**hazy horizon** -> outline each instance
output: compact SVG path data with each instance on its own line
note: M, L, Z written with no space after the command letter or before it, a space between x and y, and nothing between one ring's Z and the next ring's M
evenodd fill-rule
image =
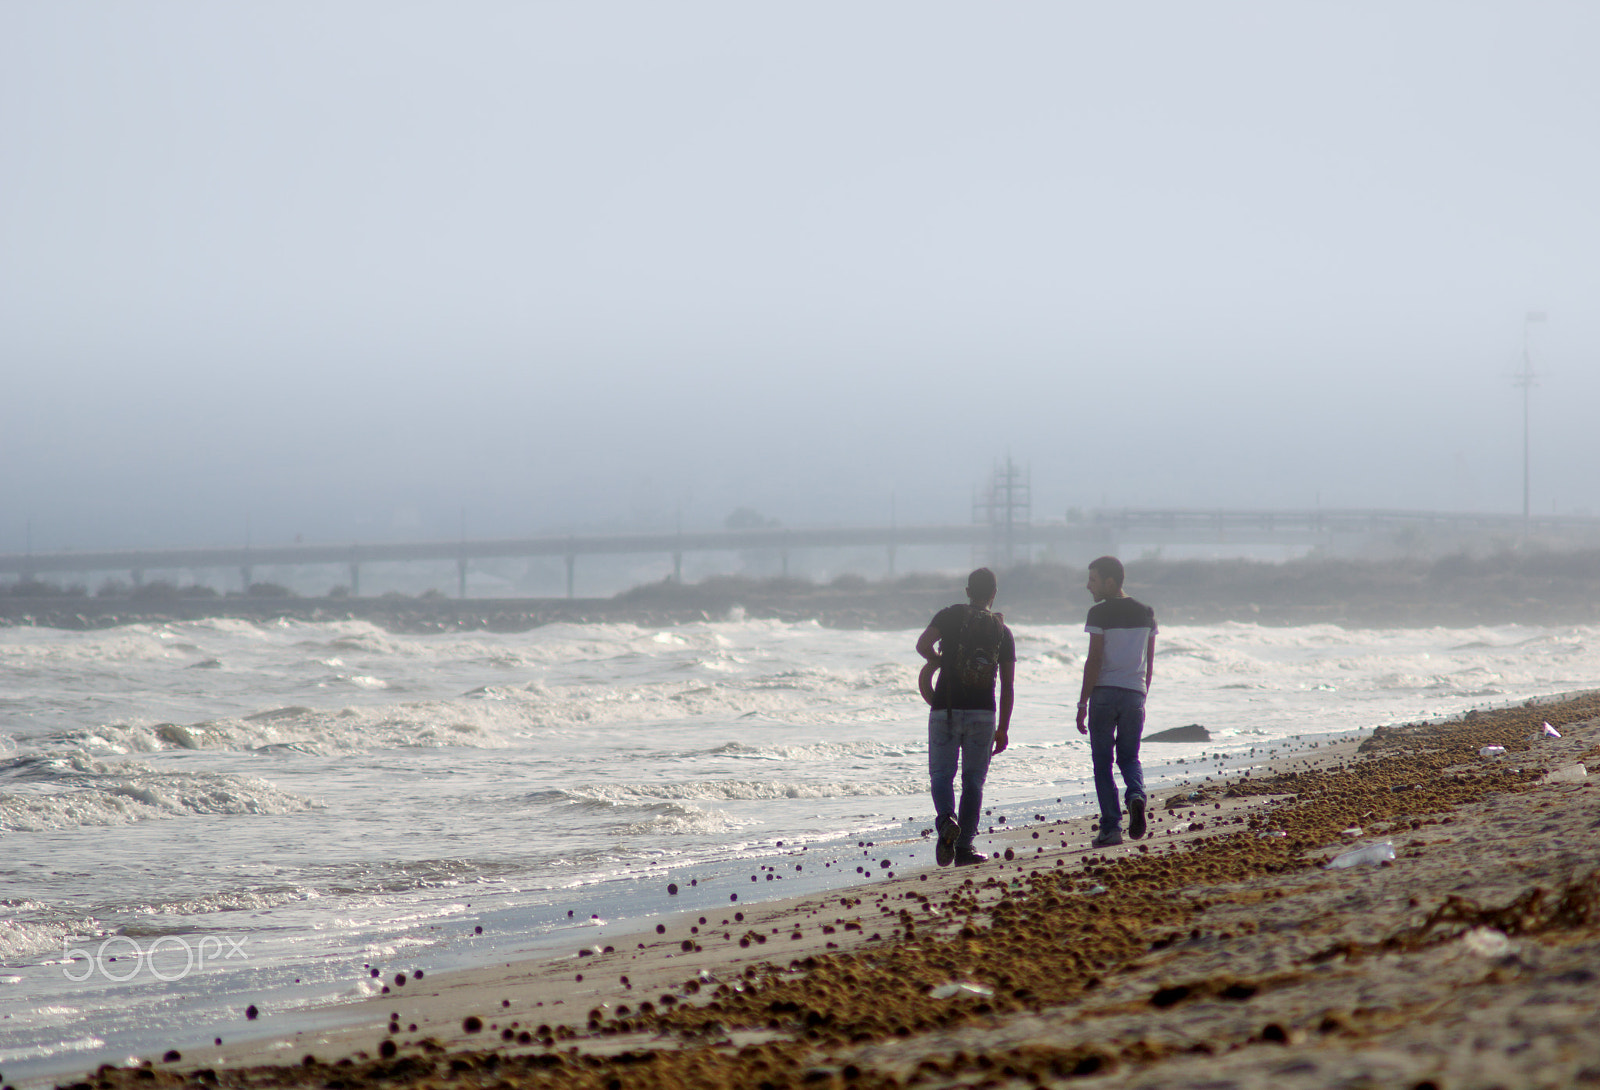
M794 524L965 522L973 492L1007 453L1031 470L1035 518L1096 506L1382 507L1521 512L1522 398L1513 381L1531 334L1533 510L1600 514L1600 442L1586 411L1599 401L1600 148L1591 137L1600 10L1578 3L1438 3L1400 4L820 4L792 10L709 3L553 5L58 3L0 7L0 353L0 553L75 548L477 537L720 524L739 506Z

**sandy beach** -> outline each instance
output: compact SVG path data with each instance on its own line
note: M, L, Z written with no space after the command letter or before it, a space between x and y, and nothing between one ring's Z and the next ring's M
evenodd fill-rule
M691 913L565 956L396 981L394 969L376 965L390 992L328 1013L325 1024L270 1036L273 1011L239 1028L253 1040L60 1081L79 1090L138 1083L349 1088L381 1084L501 1086L1022 1086L1077 1081L1130 1087L1568 1086L1600 1081L1600 796L1575 767L1600 761L1600 693L1587 695L1380 731L1357 743L1287 743L1242 770L1198 769L1193 784L1155 796L1149 836L1092 852L1090 821L991 813L990 863L969 868L929 868L926 842L862 845L863 865L894 876L838 892ZM1395 858L1332 870L1325 864L1348 850L1388 843Z

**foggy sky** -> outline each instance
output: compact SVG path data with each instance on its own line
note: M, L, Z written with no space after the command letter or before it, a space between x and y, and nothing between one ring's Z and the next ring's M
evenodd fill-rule
M966 522L973 489L1007 452L1032 470L1036 518L1077 506L1375 506L1520 512L1521 396L1513 386L1530 309L1549 314L1532 332L1534 510L1599 513L1600 401L1599 7L1585 3L704 4L8 2L0 9L0 551L78 547L447 537L476 536L718 524L740 504L798 526L906 522Z

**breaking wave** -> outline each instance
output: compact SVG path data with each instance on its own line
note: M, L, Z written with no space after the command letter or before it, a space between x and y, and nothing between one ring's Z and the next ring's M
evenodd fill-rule
M75 754L53 757L48 755L16 759L0 764L0 781L16 782L20 790L0 791L0 830L33 832L91 826L113 826L160 818L206 815L285 814L313 809L316 804L309 799L279 790L265 780L211 772L160 772L135 764L108 765Z

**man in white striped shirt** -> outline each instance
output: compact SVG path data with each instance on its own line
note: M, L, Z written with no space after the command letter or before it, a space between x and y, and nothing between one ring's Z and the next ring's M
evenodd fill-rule
M1112 772L1113 761L1122 775L1129 818L1129 836L1140 840L1146 832L1146 801L1139 749L1145 714L1145 700L1153 675L1154 646L1157 627L1152 609L1123 593L1124 567L1115 557L1105 556L1090 562L1086 587L1097 602L1089 611L1086 627L1091 639L1076 716L1077 731L1089 735L1101 824L1092 846L1103 847L1121 843L1121 806Z

